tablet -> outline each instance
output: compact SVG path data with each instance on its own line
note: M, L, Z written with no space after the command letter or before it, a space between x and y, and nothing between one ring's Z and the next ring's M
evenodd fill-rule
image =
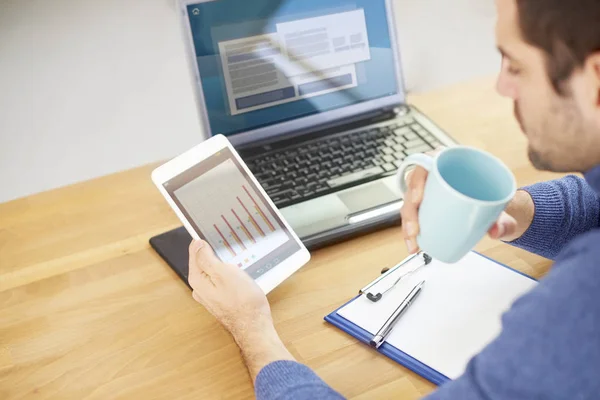
M215 251L216 255L224 262L234 264L246 271L267 294L309 261L311 255L282 216L225 136L216 135L154 170L152 174L152 180L193 238L206 240Z

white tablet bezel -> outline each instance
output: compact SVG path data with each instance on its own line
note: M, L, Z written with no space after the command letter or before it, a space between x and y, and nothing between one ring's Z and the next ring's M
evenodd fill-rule
M164 186L165 183L217 153L226 148L230 150L232 154L244 170L249 178L254 184L267 203L273 213L280 219L292 238L298 245L300 249L290 256L280 262L277 266L255 279L257 283L266 295L304 265L310 260L310 253L292 229L238 154L226 137L222 135L216 135L160 166L152 172L152 180L191 236L195 239L201 239L199 234L185 216Z

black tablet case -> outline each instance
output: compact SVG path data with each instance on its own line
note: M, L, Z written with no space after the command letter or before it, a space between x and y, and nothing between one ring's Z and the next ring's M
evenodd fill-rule
M190 288L188 281L189 246L192 240L192 238L183 226L161 234L151 238L149 241L152 247Z
M192 238L183 226L150 238L149 241L152 247L190 288L188 280L189 246L192 240ZM361 236L389 227L395 226L400 222L399 218L376 222L364 227L360 231L350 232L325 239L319 239L307 238L303 240L304 245L311 251L356 237Z

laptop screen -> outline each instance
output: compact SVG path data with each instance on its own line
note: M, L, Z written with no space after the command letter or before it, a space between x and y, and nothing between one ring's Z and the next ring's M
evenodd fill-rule
M385 0L214 0L187 5L187 9L195 53L211 134L222 134L228 136L396 94L398 87Z

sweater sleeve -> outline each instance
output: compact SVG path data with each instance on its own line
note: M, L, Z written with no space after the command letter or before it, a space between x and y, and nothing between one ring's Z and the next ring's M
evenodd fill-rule
M303 365L293 361L277 361L268 365L261 370L256 378L255 387L256 396L257 400L285 400L289 399L298 400L311 400L315 399L326 400L341 400L345 398L335 391L322 380L310 369Z
M578 235L589 231L594 228L600 227L600 198L584 179L570 175L560 179L536 184L522 188L530 194L535 206L535 212L533 222L527 231L518 239L509 244L553 260L567 243Z

